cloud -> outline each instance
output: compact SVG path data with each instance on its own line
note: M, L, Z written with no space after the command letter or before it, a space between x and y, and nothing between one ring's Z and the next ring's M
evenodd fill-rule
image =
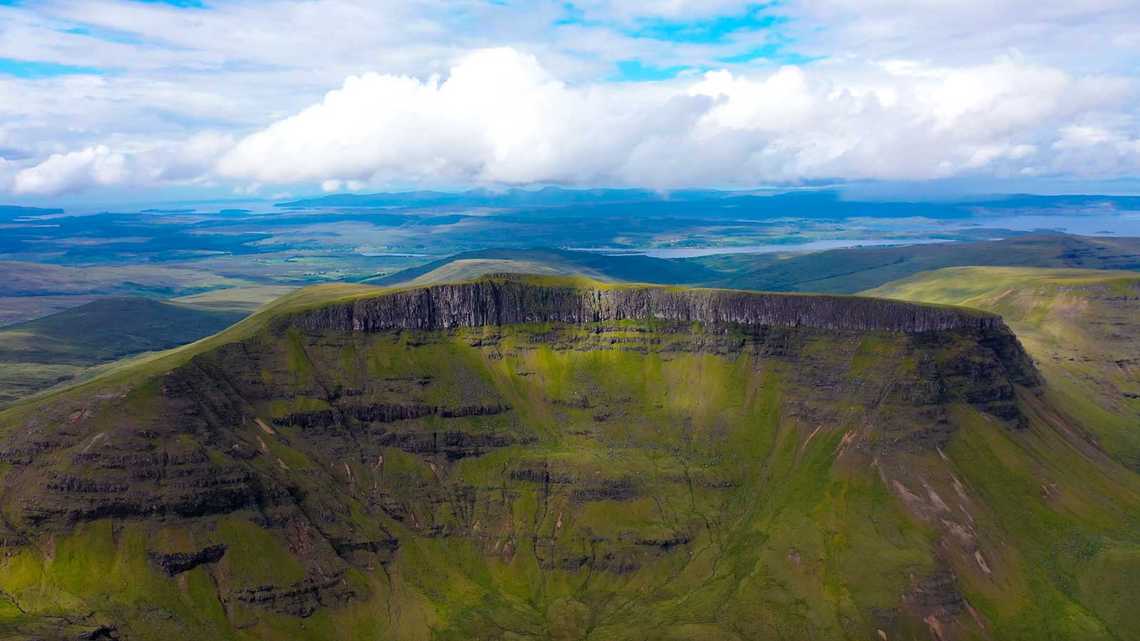
M924 179L957 176L1136 176L1140 121L1136 90L1140 19L1133 0L1004 0L799 0L762 4L737 0L679 0L498 3L473 0L439 3L422 0L217 0L196 8L118 0L49 0L0 5L0 57L91 71L32 79L0 74L0 139L4 163L0 188L14 192L17 174L27 193L44 195L120 184L144 189L172 184L216 184L221 194L241 185L284 183L355 189L410 184L531 183L749 186L832 178ZM677 71L665 82L615 82L622 62L640 69Z
M151 187L164 184L182 184L209 181L207 173L217 157L233 145L233 138L209 131L184 140L163 143L142 148L130 144L117 151L106 145L96 145L74 151L53 154L41 162L12 172L9 188L14 194L48 196L77 192L92 188L128 185ZM14 163L6 163L10 171ZM0 172L6 165L0 164Z
M507 48L478 51L460 59L445 77L416 78L375 73L352 77L320 102L241 140L217 165L221 175L266 183L321 182L338 187L349 180L379 185L399 183L494 183L645 184L664 188L707 184L750 186L830 178L849 179L918 180L964 175L976 172L1018 173L1044 162L1051 173L1068 169L1060 156L1042 158L1076 121L1127 107L1130 88L1124 80L1101 77L1086 78L1008 58L969 67L937 67L914 62L838 67L790 67L752 75L713 70L694 80L629 85L564 83L545 70L535 57ZM1114 152L1113 163L1102 164L1106 173L1134 171L1129 159Z
M372 73L349 78L340 89L329 93L321 102L242 140L217 166L222 175L268 182L337 180L423 182L441 184L461 182L510 183L553 181L581 183L609 179L620 173L624 155L647 138L680 124L673 116L685 117L686 109L677 110L669 101L693 102L657 89L594 85L573 88L551 76L534 57L508 48L481 50L462 58L444 78L436 76L426 79ZM697 114L688 109L690 121Z
M98 146L62 154L54 154L44 161L36 165L17 172L12 180L12 191L19 195L51 195L73 191L95 186L106 186L120 183L126 175L126 159L122 154L114 153L105 146Z
M915 57L963 61L975 58L987 58L1015 49L1027 55L1048 58L1051 62L1086 63L1094 60L1101 69L1120 57L1120 49L1136 49L1135 33L1140 21L1134 0L1003 0L999 2L984 0L800 0L782 5L786 14L806 25L825 23L829 28L810 35L806 29L801 33L831 51L850 52L861 57Z

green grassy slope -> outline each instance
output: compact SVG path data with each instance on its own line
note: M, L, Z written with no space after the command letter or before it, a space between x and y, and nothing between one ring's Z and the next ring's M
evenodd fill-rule
M1129 272L1053 269L967 267L944 269L918 275L871 290L866 294L915 301L969 306L1001 314L1045 373L1059 404L1072 408L1088 419L1087 427L1093 431L1099 444L1130 467L1140 472L1140 274Z
M1140 571L1140 479L1081 440L1084 417L1027 388L1009 388L1005 363L972 334L913 335L772 328L757 332L649 321L469 328L446 332L308 333L274 324L286 314L378 293L374 287L330 286L300 290L216 337L121 368L94 382L0 412L0 638L18 639L114 625L125 638L200 639L874 639L1130 639L1140 635L1140 619L1131 604ZM219 546L225 553L170 576L159 561ZM991 414L986 399L1010 393L1021 421Z
M1033 235L986 242L841 249L809 254L784 256L764 255L734 255L699 258L690 261L724 273L723 277L710 283L718 286L771 291L805 291L851 293L862 291L921 272L953 266L995 266L1140 270L1140 239L1057 235Z
M515 273L577 275L600 280L668 284L692 284L715 280L719 274L698 264L641 256L610 256L598 253L552 249L530 249L514 250L504 249L468 252L382 277L370 279L367 283L380 285L414 284L418 285L467 280L489 273Z
M210 310L140 298L119 298L99 300L32 321L0 328L0 404L13 401L55 384L81 376L90 368L141 352L166 349L187 343L215 333L245 317L243 312Z
M235 311L251 313L266 304L283 297L297 288L292 286L284 285L253 285L249 286L231 287L168 299L169 302L193 306L197 308L224 311Z

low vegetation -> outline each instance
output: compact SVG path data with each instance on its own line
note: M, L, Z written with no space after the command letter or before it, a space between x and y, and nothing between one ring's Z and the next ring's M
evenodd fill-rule
M853 293L869 289L919 273L954 266L987 266L1140 270L1140 238L1087 237L1058 234L1014 236L994 241L840 249L809 254L787 255L729 255L692 259L697 264L726 273L714 285L755 290Z
M809 253L728 254L689 259L665 259L642 256L544 249L516 250L511 249L470 252L365 281L377 285L424 284L461 281L496 272L575 275L610 281L690 285L768 291L787 291L833 293L855 293L921 272L952 266L977 265L1140 270L1140 238L1095 238L1053 234L1021 236L995 241L851 248Z
M343 331L320 325L348 304L391 294L373 287L341 285L301 289L215 337L122 367L86 384L0 412L0 639L110 630L126 638L199 639L802 639L1128 639L1140 635L1140 617L1131 605L1140 568L1140 477L1090 445L1082 435L1098 418L1061 403L999 323L973 323L942 331L858 331L789 325L698 324L635 316L602 322L459 326L444 330ZM550 301L550 287L600 288L596 282L535 279L525 300ZM813 314L812 296L789 298Z
M1130 272L1059 269L970 267L939 270L922 274L865 292L871 295L915 301L969 306L1001 314L1050 381L1050 390L1059 405L1079 411L1097 444L1135 471L1140 472L1140 337L1140 274Z
M99 300L25 323L0 328L0 406L52 386L84 377L95 367L144 352L168 349L214 334L244 317L243 312L213 310L140 298L118 298Z

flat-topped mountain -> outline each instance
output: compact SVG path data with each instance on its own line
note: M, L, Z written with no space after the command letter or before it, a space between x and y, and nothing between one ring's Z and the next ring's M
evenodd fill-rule
M1081 436L1083 418L1055 405L1046 382L998 316L968 309L872 299L608 285L586 280L496 276L465 283L401 289L343 286L302 289L213 338L112 372L93 382L0 412L0 637L164 639L864 639L1126 638L1139 630L1127 596L1139 545L1140 483Z

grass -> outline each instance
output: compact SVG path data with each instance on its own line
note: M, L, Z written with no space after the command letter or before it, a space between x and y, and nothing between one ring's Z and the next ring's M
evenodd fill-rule
M606 255L600 253L551 249L491 249L464 253L366 281L380 285L427 284L468 280L490 273L521 273L587 277L596 280L619 282L635 282L665 284L691 284L715 280L720 274L699 264L634 255Z
M0 329L0 403L14 401L55 385L90 374L92 368L140 353L175 347L218 332L242 318L243 312L209 310L141 298L102 299L31 321Z
M755 290L854 293L870 289L924 272L958 266L1027 267L1035 268L1140 269L1140 241L1133 238L1100 238L1060 235L1031 235L994 241L932 244L890 247L869 247L833 250L809 254L713 256L689 260L721 272L723 276L706 284Z
M200 309L207 309L221 311L236 311L250 313L267 304L297 289L296 287L281 285L264 285L260 286L244 286L230 287L194 294L169 299L169 302L193 306Z
M16 296L93 294L122 296L146 292L156 294L182 292L248 284L244 281L223 277L199 270L177 267L137 266L95 266L73 267L49 264L11 261L0 261L0 269L6 277L0 288L0 295Z
M674 260L625 255L609 256L599 253L545 249L499 249L468 252L365 281L380 285L429 284L460 281L498 272L583 276L604 281L691 285L767 291L791 291L851 294L922 272L953 266L979 265L1063 268L1140 269L1140 244L1129 238L1097 238L1061 235L1032 235L994 241L850 248L811 253L733 254Z
M1050 391L1040 398L1022 393L1028 428L1019 432L964 404L944 406L951 435L944 448L860 449L848 446L848 436L924 428L931 419L905 400L926 366L970 349L972 339L952 335L936 345L889 333L850 334L803 330L770 336L766 349L715 349L732 338L704 328L634 321L596 326L523 325L442 332L272 336L266 330L278 315L379 294L368 286L322 286L292 293L217 336L110 371L102 378L0 413L7 430L108 389L133 388L122 402L138 425L163 418L157 377L197 355L222 366L239 386L247 377L273 389L272 398L248 397L251 412L268 420L343 403L386 402L445 406L502 403L512 410L496 415L446 419L436 416L375 426L354 424L321 430L279 425L272 435L250 423L204 435L185 433L185 448L202 447L221 462L231 442L264 440L266 453L249 463L262 480L286 485L298 502L296 513L267 508L181 522L103 520L41 539L0 561L0 586L25 612L0 606L0 621L44 620L61 613L94 612L142 638L295 639L819 639L930 639L925 611L904 598L921 578L949 569L986 631L967 614L944 622L953 638L1124 639L1135 636L1136 618L1129 605L1139 546L1140 485L1134 472L1082 447ZM358 597L303 619L235 603L231 591L254 585L289 586L317 571L341 568ZM383 434L448 432L510 435L515 444L455 461L376 445ZM221 562L169 579L146 558L153 548L191 550L218 541L230 546ZM401 542L389 564L349 565L322 549L326 537L374 540L389 533ZM249 350L242 364L219 358L214 349L240 339ZM974 523L976 548L957 544L948 522ZM548 470L558 481L548 485L511 474L518 469ZM330 398L329 389L354 390L346 398ZM64 471L73 459L66 450L57 457ZM933 513L934 495L952 506ZM535 282L563 284L585 281L543 278ZM0 470L9 489L16 472ZM990 564L980 570L974 549Z
M1047 377L1058 406L1083 419L1102 447L1134 470L1140 470L1140 413L1140 345L1135 338L1140 332L1140 274L1133 272L1062 269L966 267L939 270L910 277L864 293L918 302L963 305L1001 314Z

